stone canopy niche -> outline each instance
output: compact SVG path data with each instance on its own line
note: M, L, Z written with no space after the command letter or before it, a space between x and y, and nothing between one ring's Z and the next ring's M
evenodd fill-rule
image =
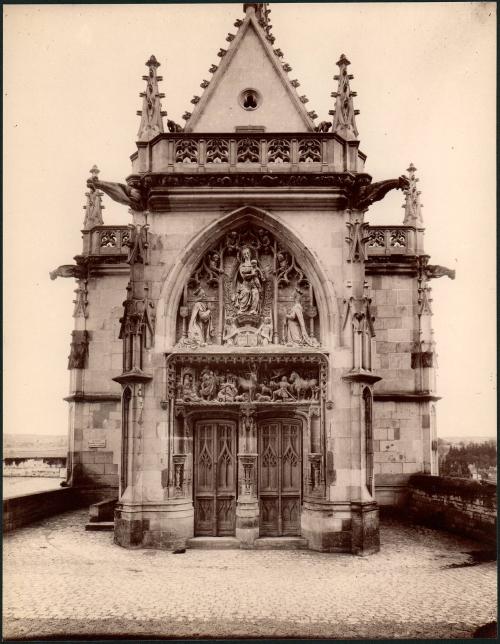
M195 349L209 345L232 347L256 347L274 345L309 348L319 346L319 319L313 289L308 279L294 255L281 245L269 231L254 225L243 225L229 232L204 255L184 287L182 302L179 308L177 324L177 348Z

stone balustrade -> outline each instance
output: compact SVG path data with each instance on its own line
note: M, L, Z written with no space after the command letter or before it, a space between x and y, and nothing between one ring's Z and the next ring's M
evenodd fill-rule
M119 226L104 225L97 226L88 231L84 231L84 254L96 256L116 256L128 254L128 242L130 238L130 228L127 226Z
M368 240L366 244L367 256L401 255L416 255L417 249L416 236L417 232L413 227L405 226L394 226L390 227L378 226L368 226ZM84 231L85 241L85 253L95 256L106 256L127 255L130 230L128 226L111 226L97 226L89 231Z
M415 255L417 251L416 229L408 226L394 226L390 227L382 226L369 226L368 231L368 240L366 244L367 256L373 256L396 255Z
M187 172L303 172L363 172L366 156L358 150L359 141L346 141L334 134L322 133L280 134L249 131L222 135L216 134L192 134L184 133L160 135L150 142L138 143L138 150L132 157L133 173L152 172L180 173Z

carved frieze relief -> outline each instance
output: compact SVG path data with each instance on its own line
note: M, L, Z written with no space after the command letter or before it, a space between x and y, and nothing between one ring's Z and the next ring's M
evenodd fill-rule
M202 405L236 403L242 406L242 425L251 432L254 421L254 405L262 404L306 403L318 409L319 400L325 400L327 379L326 362L323 356L310 354L302 356L238 356L234 354L226 356L196 356L192 359L184 354L172 354L168 362L168 386L167 397L174 400L176 405L197 404Z

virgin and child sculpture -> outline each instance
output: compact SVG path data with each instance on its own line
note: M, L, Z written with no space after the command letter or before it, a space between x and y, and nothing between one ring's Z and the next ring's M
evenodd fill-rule
M241 251L241 260L235 276L236 280L233 298L234 303L237 314L259 315L261 311L262 303L263 286L266 280L257 260L252 258L250 247L244 247Z

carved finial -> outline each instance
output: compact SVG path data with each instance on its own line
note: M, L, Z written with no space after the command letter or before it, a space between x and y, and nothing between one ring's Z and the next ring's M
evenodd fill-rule
M355 117L360 112L354 109L352 100L357 94L351 91L349 83L354 77L347 72L347 68L350 62L343 53L336 64L339 66L339 74L334 76L334 80L338 80L338 90L330 95L336 99L335 106L332 132L340 135L347 139L353 139L358 137L358 131L356 126Z
M402 206L405 210L403 225L414 226L418 228L422 228L424 224L421 209L424 205L420 203L420 196L421 192L417 190L417 186L416 185L419 180L415 175L417 169L411 162L410 165L407 169L409 176L409 186L405 191L405 202Z
M142 109L136 113L141 117L141 121L138 133L138 141L149 141L157 135L164 132L162 117L167 115L166 111L162 111L160 99L164 98L164 94L158 91L158 82L163 80L161 76L157 75L157 70L160 64L153 54L145 64L149 69L148 75L144 75L142 79L146 81L146 91L139 94L143 99L143 104Z
M101 199L104 193L89 184L90 190L85 193L87 199L85 207L84 205L85 214L83 226L86 231L96 226L104 224L102 213L103 207ZM89 182L93 183L98 180L99 169L95 164L89 171L91 176Z

